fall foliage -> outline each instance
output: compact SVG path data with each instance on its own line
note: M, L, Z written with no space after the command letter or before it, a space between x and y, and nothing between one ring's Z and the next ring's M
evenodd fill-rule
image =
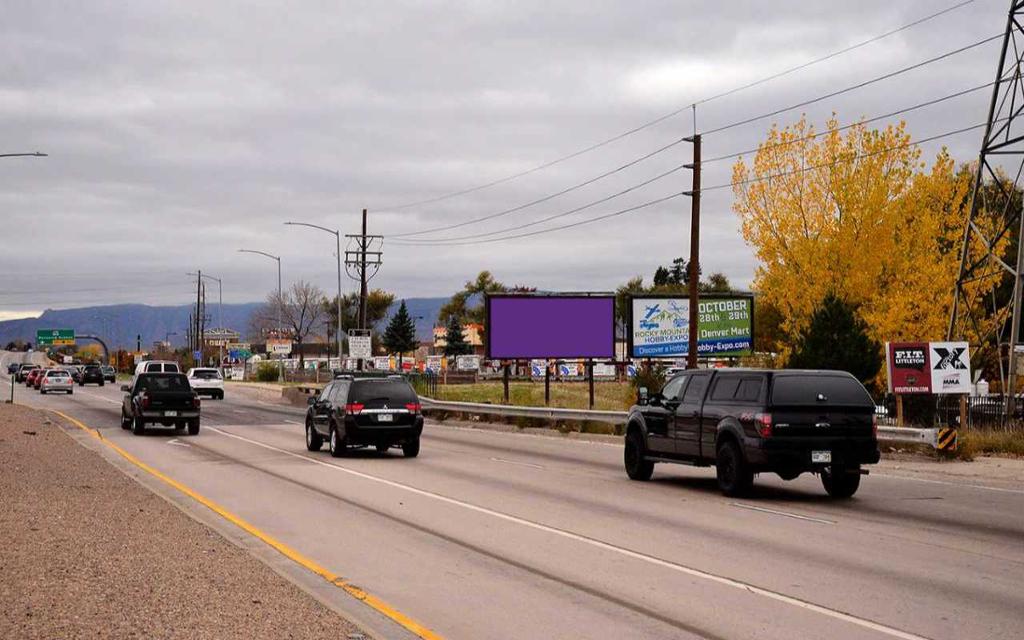
M903 340L938 340L944 338L959 264L959 253L971 183L970 172L958 168L943 148L928 170L903 123L878 130L856 125L842 130L834 117L820 134L804 119L783 129L773 127L749 166L742 157L733 168L734 208L740 219L743 237L753 247L759 262L753 286L763 301L780 311L782 333L790 338L783 347L784 358L820 303L831 293L855 307L868 326L870 337L879 342Z

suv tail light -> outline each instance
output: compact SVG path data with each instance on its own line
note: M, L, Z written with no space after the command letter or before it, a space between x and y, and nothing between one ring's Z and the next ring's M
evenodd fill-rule
M421 409L421 404L417 402L415 403L407 403L404 407L411 413L416 414L420 413Z
M363 409L365 405L362 403L347 403L345 406L345 412L349 414L356 415L360 413Z
M758 432L762 438L768 438L772 436L772 417L770 413L757 413L754 417Z

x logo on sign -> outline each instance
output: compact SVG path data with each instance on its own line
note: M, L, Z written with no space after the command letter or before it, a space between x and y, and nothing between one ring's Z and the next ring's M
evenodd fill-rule
M957 348L949 349L936 347L934 350L941 360L933 367L937 370L950 369L966 369L960 358L961 354L966 350L963 348Z

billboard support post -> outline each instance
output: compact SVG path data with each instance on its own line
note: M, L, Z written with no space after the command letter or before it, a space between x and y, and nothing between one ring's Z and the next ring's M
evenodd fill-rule
M895 398L896 404L896 423L898 427L904 426L903 403L903 396L900 394L896 394Z
M510 373L510 367L507 361L503 363L503 396L505 404L510 404L509 379Z
M594 364L593 359L587 359L586 363L589 393L589 409L593 411L595 403L594 372Z
M551 366L550 361L545 361L545 406L550 406L550 380Z

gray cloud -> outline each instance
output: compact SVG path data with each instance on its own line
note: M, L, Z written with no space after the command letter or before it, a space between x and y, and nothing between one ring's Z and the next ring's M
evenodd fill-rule
M189 300L186 272L199 268L224 278L226 302L259 300L276 281L272 262L234 252L244 246L283 255L286 282L304 277L334 291L333 240L325 234L282 226L290 218L356 232L361 208L370 208L372 232L390 234L457 222L529 201L640 156L691 130L689 113L549 170L462 197L387 214L382 208L483 183L568 153L693 101L875 35L938 9L934 2L641 2L347 3L111 3L8 2L0 29L0 119L4 151L44 150L52 157L0 161L0 314L113 302L173 303ZM448 294L483 267L503 280L553 289L607 289L686 252L688 201L677 200L605 222L507 243L444 247L385 246L385 265L375 283L406 297ZM1006 1L979 0L965 8L828 62L699 108L698 125L705 129L818 95L997 33L1005 24ZM875 115L992 80L998 42L906 75L808 108L808 117L819 123L835 111L841 121ZM729 189L706 194L703 236L704 271L722 270L741 285L753 278L754 259L738 234ZM587 188L491 222L457 230L458 234L493 230L557 213L615 192L689 159L682 146ZM989 95L984 91L906 116L913 136L923 137L983 121ZM789 123L800 116L797 112L707 137L706 157L753 147L772 122ZM690 175L681 173L634 193L560 221L573 222L687 188ZM960 161L973 160L981 135L979 131L925 146L926 158L945 143ZM705 185L728 182L730 163L707 166Z

